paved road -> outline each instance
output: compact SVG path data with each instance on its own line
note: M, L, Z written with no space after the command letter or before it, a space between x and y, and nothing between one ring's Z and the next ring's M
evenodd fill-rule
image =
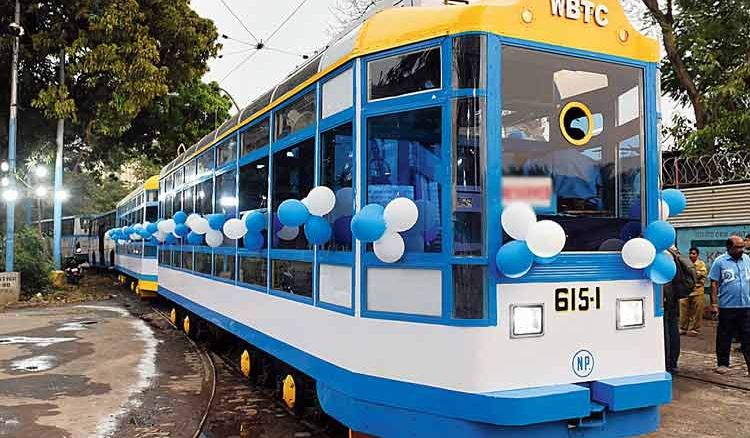
M139 403L137 397L142 390L149 386L156 372L155 362L157 343L149 326L142 321L134 318L123 308L111 304L12 311L7 311L0 316L0 436L27 437L104 437L113 434L121 417Z

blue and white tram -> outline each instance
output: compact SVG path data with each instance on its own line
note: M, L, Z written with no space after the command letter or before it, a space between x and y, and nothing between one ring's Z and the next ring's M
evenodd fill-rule
M89 236L89 262L91 266L100 269L114 269L115 263L115 242L111 239L106 238L106 232L115 227L116 221L116 209L112 211L94 216L90 219Z
M260 246L227 239L217 248L176 243L159 246L159 292L185 315L213 323L254 347L244 361L263 351L293 368L283 381L283 397L291 407L295 402L293 378L310 377L322 409L355 432L377 436L546 437L637 435L657 429L660 405L671 401L671 377L664 370L661 290L643 272L624 265L619 248L659 216L658 43L639 34L629 23L618 1L484 1L467 6L395 8L378 12L164 168L160 176L160 218L169 219L178 211L239 217L250 210L270 211ZM509 239L499 224L504 204L520 198L534 205L538 217L559 223L567 236L563 253L514 278L500 274L494 256ZM369 204L386 205L397 196L412 199L419 209L419 222L403 235L405 254L396 263L381 262L370 245L351 237L350 218ZM279 225L275 212L286 199L302 199L317 185L336 191L336 208L327 217L334 232L326 245L310 245L302 229Z
M115 244L115 268L122 274L120 280L129 283L133 291L142 298L155 297L157 290L158 270L156 242L152 239L144 239L140 237L136 240L118 240ZM158 176L153 176L148 179L119 202L116 209L116 225L122 229L131 229L129 233L133 233L132 227L138 225L142 226L147 222L155 222L158 214Z

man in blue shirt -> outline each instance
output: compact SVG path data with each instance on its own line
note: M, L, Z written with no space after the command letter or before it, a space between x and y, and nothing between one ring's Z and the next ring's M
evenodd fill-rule
M732 337L739 332L743 355L750 371L750 257L744 253L744 243L742 238L735 235L726 240L727 252L716 258L711 268L709 275L711 282L712 313L718 314L719 320L716 341L716 350L718 365L716 372L720 374L728 373Z

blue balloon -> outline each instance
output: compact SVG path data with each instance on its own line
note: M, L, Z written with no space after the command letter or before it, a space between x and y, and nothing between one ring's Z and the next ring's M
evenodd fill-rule
M529 249L525 241L512 241L503 245L498 251L496 255L495 260L497 267L503 275L512 278L519 278L525 275L532 267L535 257Z
M245 217L245 225L249 232L259 232L266 228L266 217L264 213L260 211L256 210L247 214Z
M137 231L137 233L138 235L145 239L147 239L151 237L151 233L149 233L147 229L142 228Z
M248 231L243 238L243 243L245 248L251 250L257 250L262 248L264 243L263 233L255 232Z
M332 235L332 228L328 221L321 217L317 216L310 216L304 226L304 233L309 243L316 245L322 245L329 241Z
M664 251L671 247L675 243L676 235L676 231L672 225L665 221L656 221L648 225L644 232L644 237L652 243L658 252Z
M176 234L182 238L186 237L191 231L189 227L185 224L184 223L176 225L174 233Z
M173 220L174 220L176 224L180 225L181 224L185 224L186 221L188 216L185 212L181 211L177 211L173 216Z
M335 220L333 228L335 243L342 245L350 245L352 242L352 235L351 226L352 216L342 216Z
M678 215L684 211L686 207L687 201L685 196L680 190L674 189L667 189L662 191L662 197L664 201L668 204L670 212L670 216L674 216Z
M646 274L654 283L662 285L672 281L676 274L677 268L672 255L666 252L658 252L653 263L644 270Z
M128 226L125 231L125 234L129 237L130 235L135 233L135 231L134 227L130 226Z
M537 257L535 255L534 262L542 265L546 265L554 263L559 257L559 255L557 256L547 258Z
M150 236L158 231L158 226L157 224L161 221L157 221L157 223L150 223L147 225L146 230L147 231Z
M187 241L189 245L195 245L193 246L202 245L204 241L204 236L191 231L187 236Z
M384 207L378 204L369 204L362 208L352 219L350 228L354 237L363 242L373 242L381 238L385 232L386 228L386 224L383 217Z
M226 218L225 214L221 213L211 214L206 216L208 223L210 228L214 230L222 230L222 228L227 219Z
M170 233L166 235L164 243L167 244L176 244L177 242L177 240L175 236L171 233Z
M289 199L284 201L279 205L278 212L279 221L285 226L302 226L307 220L309 216L309 212L306 206L301 201L294 199Z

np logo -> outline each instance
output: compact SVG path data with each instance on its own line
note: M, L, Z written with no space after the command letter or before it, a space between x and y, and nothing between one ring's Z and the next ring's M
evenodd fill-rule
M587 350L580 350L573 356L572 365L573 372L579 377L586 377L590 375L593 371L595 363L594 358L592 353Z

